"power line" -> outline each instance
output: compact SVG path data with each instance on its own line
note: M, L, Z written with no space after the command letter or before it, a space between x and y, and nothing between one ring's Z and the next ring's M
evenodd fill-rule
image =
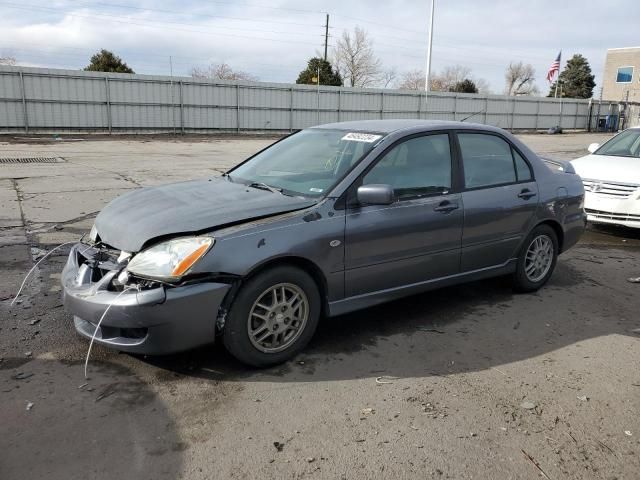
M288 11L313 14L324 14L328 12L322 10L309 10L283 7L279 7L248 3L241 3L233 1L228 2L220 1L207 0L208 3L236 6L246 6L274 10ZM114 4L103 2L93 2L96 4L108 5L109 6L127 8L135 8L147 10L151 10L151 9L139 7L132 7L124 5ZM164 12L175 14L185 14L184 12L168 11ZM159 12L163 10L155 10Z
M207 3L219 4L233 6L246 6L265 9L285 11L309 14L329 14L354 21L376 25L382 28L414 33L418 35L424 35L424 31L408 29L405 26L401 27L356 17L348 16L322 10L311 10L283 7L279 7L255 4L251 3L240 3L232 1L228 2L220 1L208 1ZM171 10L142 7L104 2L92 2L74 1L73 4L82 4L91 6L98 5L117 8L163 13L174 15L192 16L192 14L182 11ZM196 15L205 17L233 19L243 21L262 22L244 17L234 17L213 15L204 13L199 13ZM278 23L288 25L317 26L313 24L304 24L293 22L282 22L269 20L262 23Z
M208 1L207 3L219 4L233 6L248 6L250 7L310 14L330 14L335 16L360 22L379 26L383 28L415 33L423 36L425 32L420 30L414 30L388 24L351 16L342 15L337 13L324 10L313 10L284 7L269 6L265 5L250 3L240 3L233 1L226 2L217 0L219 1ZM154 9L146 7L137 7L126 5L103 2L92 2L95 4L119 8L126 8L139 10L160 12L165 13L169 13L173 15L189 15L188 13L172 10ZM197 14L201 16L212 16L207 14ZM72 2L75 3L85 3L83 2Z
M193 14L171 10L155 9L144 7L138 7L129 5L113 4L102 2L97 2L91 3L78 0L73 2L72 5L81 4L91 6L96 5L140 11L163 13L174 15L193 16ZM258 23L265 23L274 24L317 27L318 25L309 23L289 22L274 20L256 20L251 18L208 14L204 13L198 13L197 16L218 19L224 19ZM209 2L212 3L224 3L222 2Z
M55 13L60 13L67 16L86 18L97 17L106 17L116 19L124 23L128 23L129 17L124 17L119 15L115 15L103 13L98 13L82 14L65 11L60 11L56 8L52 8L44 6L28 4L19 4L4 2L0 2L10 8L33 10L49 11ZM216 29L243 31L254 31L266 33L271 33L281 35L296 35L309 36L308 32L299 32L283 31L248 28L229 27L216 25ZM143 23L146 25L151 25L162 26L166 24L173 25L195 27L202 27L202 24L198 24L160 20L161 21L144 21L136 20L137 24ZM320 25L315 25L299 24L305 26L309 26L320 27ZM253 21L248 19L245 21Z
M85 15L73 13L65 13L66 16L90 19L97 17L114 17L112 18L100 18L101 21L105 21L123 24L133 25L150 28L156 28L195 33L212 36L220 36L241 38L245 38L255 40L263 40L289 44L294 40L289 40L233 34L229 33L217 33L209 31L198 30L170 27L161 24L136 21L134 22L122 20L122 17L104 14L95 14ZM33 11L55 11L57 10L44 7L15 5L4 2L0 2L0 4L15 9ZM304 44L317 46L317 43L303 42L296 40L296 44ZM281 34L283 33L274 31L273 34ZM196 26L192 24L183 24Z
M403 27L397 27L387 24L379 22L376 22L368 20L355 17L337 14L333 13L335 16L344 18L352 20L359 22L366 23L379 26L379 27L397 30L402 30L400 31L415 33L420 35L424 35L425 31L414 30Z

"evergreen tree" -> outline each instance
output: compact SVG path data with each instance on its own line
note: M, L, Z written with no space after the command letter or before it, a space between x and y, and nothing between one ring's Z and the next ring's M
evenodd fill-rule
M472 80L468 79L464 79L464 80L457 82L454 86L449 88L449 92L468 93L478 93L478 89L476 85Z
M118 73L135 73L127 64L123 62L121 58L107 50L103 49L91 57L89 65L83 69L86 71L113 72Z
M320 85L343 86L343 81L339 73L332 68L330 62L318 57L314 57L309 60L306 70L301 71L296 82L298 84L316 84L318 81L313 79L318 77L318 67L320 71L320 76L319 80Z
M556 82L560 82L558 89L558 95L567 98L582 98L586 99L592 97L595 84L595 77L591 72L590 66L586 58L580 54L575 54L568 62L556 81L552 84L549 92L548 97L555 97Z

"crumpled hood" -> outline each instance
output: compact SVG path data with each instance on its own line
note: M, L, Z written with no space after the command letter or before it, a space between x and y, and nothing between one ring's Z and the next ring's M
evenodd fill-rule
M640 159L638 158L602 155L587 155L571 161L577 173L584 179L596 180L625 183L640 184Z
M296 197L292 197L253 188L221 178L212 178L139 189L120 196L106 205L96 218L96 228L101 241L115 248L131 252L138 252L149 240L166 235L199 232L230 224L305 208L314 205L315 201Z

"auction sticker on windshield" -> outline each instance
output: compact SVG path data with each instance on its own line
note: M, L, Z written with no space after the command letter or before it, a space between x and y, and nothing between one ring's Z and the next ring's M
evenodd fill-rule
M346 141L357 141L361 142L372 143L383 137L380 135L371 134L354 132L350 132L344 136L341 140Z

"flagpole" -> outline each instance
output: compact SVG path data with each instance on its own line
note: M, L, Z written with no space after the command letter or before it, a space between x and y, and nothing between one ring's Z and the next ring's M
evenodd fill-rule
M435 0L431 0L430 10L429 31L427 50L426 64L425 73L425 118L428 118L428 97L430 89L431 66L432 48L433 32L434 16L435 4Z

